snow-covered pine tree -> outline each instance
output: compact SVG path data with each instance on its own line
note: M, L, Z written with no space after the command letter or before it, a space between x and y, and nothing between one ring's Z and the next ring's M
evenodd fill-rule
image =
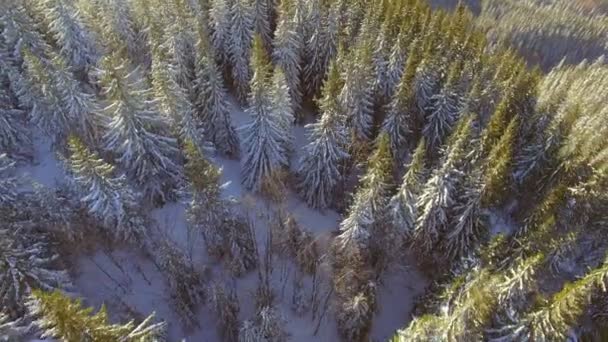
M172 20L166 28L164 28L165 35L163 44L169 54L174 74L173 78L187 93L192 91L192 82L195 76L195 44L196 40L193 28L198 24L189 12L190 10L187 0L172 0L171 9L170 13Z
M481 201L484 206L490 206L499 205L504 200L508 193L512 177L512 168L515 150L516 141L519 130L519 121L518 117L514 117L509 124L503 135L496 143L490 152L486 160L483 189Z
M462 166L467 156L466 148L471 136L472 115L468 115L461 119L450 140L451 144L444 149L444 155L440 165L432 174L424 186L423 190L418 199L417 206L419 211L413 236L413 245L425 252L431 251L434 246L445 233L456 198L456 191L463 178Z
M398 232L401 238L407 238L411 236L414 230L418 214L417 200L422 191L427 171L425 166L426 146L424 139L421 139L412 157L412 159L404 176L399 190L391 199L388 206L389 214L392 221L393 228Z
M66 0L39 0L41 9L41 13L44 17L48 28L49 28L54 39L59 45L62 56L68 60L71 66L77 69L86 71L89 68L95 65L99 57L98 49L94 38L85 27L78 11Z
M257 35L254 39L251 62L251 67L254 72L251 82L251 93L249 97L249 107L247 111L252 118L251 122L241 127L239 131L243 132L242 145L243 157L241 174L243 179L243 183L246 188L258 191L261 187L262 183L283 167L287 167L289 163L288 152L285 148L290 132L285 132L284 121L273 112L269 83L270 69L270 62L265 52L261 39Z
M344 85L340 94L340 98L341 104L346 113L348 113L347 122L348 126L352 133L354 139L362 143L371 139L373 119L373 79L374 81L372 58L372 47L369 41L365 40L351 52L353 58L349 61L344 60L345 65L343 65L344 75L343 74Z
M423 51L422 57L417 69L415 81L416 97L416 101L421 119L427 113L432 103L431 97L438 92L440 77L440 66L437 60L439 57L439 53L437 53L435 45L441 23L441 15L435 14L431 20L430 27L422 39Z
M301 68L303 56L304 43L298 31L297 19L296 17L297 13L293 7L295 5L289 0L285 0L281 2L278 21L273 42L273 51L272 58L275 64L283 70L288 84L293 110L295 113L299 113L301 106L302 99L301 78Z
M261 309L258 315L257 322L259 329L259 339L263 341L272 342L287 342L289 339L289 334L285 330L286 321L275 308L267 306Z
M56 338L67 341L110 341L143 342L151 341L158 342L165 341L166 323L152 323L154 314L150 315L139 324L132 321L125 324L111 324L104 305L97 313L92 314L93 308L83 308L81 299L72 299L59 291L47 292L35 290L27 304L30 312L36 319L33 324L42 330L41 338Z
M188 97L187 92L177 81L177 77L172 70L176 68L173 64L169 63L165 48L161 46L152 46L152 63L151 67L152 87L153 94L158 106L160 113L169 123L174 134L180 137L182 141L190 139L195 143L197 147L202 148L205 144L205 132L199 119L194 114L194 108ZM155 35L151 31L150 36Z
M382 126L382 131L388 134L390 140L393 153L397 156L407 148L408 135L415 131L417 120L417 113L414 89L412 88L417 66L420 61L419 48L419 40L414 40L411 45L404 71L402 75L392 100L388 106L388 110Z
M348 139L348 134L344 125L344 121L340 114L338 99L341 85L340 77L337 64L331 63L328 78L325 82L323 90L323 98L318 102L322 113L321 119L317 122L306 126L310 131L310 142L305 148L306 153L300 161L297 173L300 180L297 186L300 193L309 205L316 208L326 208L332 205L336 186L343 179L340 166L349 156L346 150Z
M211 0L209 15L210 22L209 24L211 31L210 38L216 61L222 65L229 60L229 47L231 27L231 2L226 0Z
M192 142L188 141L184 145L184 150L187 161L185 167L185 174L189 184L188 192L190 193L191 199L186 210L187 219L191 229L197 231L201 231L209 254L215 256L220 257L225 254L228 243L228 233L223 225L224 219L230 214L228 211L228 204L221 199L221 188L220 183L221 171L207 160L205 158L197 147Z
M0 174L1 178L0 183L0 207L16 205L15 201L18 195L18 189L20 184L18 175L16 177L15 162L5 154L0 154Z
M95 153L90 151L77 137L73 136L68 139L68 147L70 155L67 161L67 169L72 178L73 185L77 195L87 208L90 214L98 220L103 223L104 228L108 230L110 234L120 240L139 240L145 236L145 227L133 223L138 222L133 220L134 210L137 206L135 195L127 183L125 176L116 174L113 166L105 162Z
M27 125L26 112L17 107L16 102L9 88L9 83L3 84L3 76L0 70L0 154L6 154L14 159L28 158L32 157L32 143Z
M21 102L31 105L30 117L33 123L38 126L56 142L71 131L72 119L67 112L63 110L59 90L54 82L51 73L52 71L50 66L38 57L29 51L24 49L22 55L24 62L25 72L24 83L19 85L17 93Z
M210 294L210 301L213 311L218 317L218 326L219 334L223 341L232 342L238 342L239 328L238 314L239 312L239 302L237 297L235 291L227 286L222 286L217 284L211 285Z
M374 85L374 94L380 99L379 103L384 103L391 98L388 96L389 90L389 84L388 71L390 51L389 44L392 44L392 37L390 37L390 19L386 19L374 40L373 45L373 53Z
M171 241L165 238L161 238L161 240L153 243L154 249L152 252L156 263L162 271L169 289L173 307L175 311L180 317L185 327L190 328L198 326L198 321L196 315L197 308L204 300L205 293L203 276L194 267L182 250Z
M141 81L136 74L127 72L127 64L117 51L102 59L101 68L98 72L103 90L109 104L104 110L107 115L112 118L103 137L105 149L117 155L118 159L126 171L128 177L135 181L143 190L144 199L151 202L167 200L178 184L181 177L181 169L175 161L179 152L176 140L168 134L168 125L161 115L157 112L156 103L150 101L150 90L142 87Z
M92 15L98 16L100 20L95 24L100 25L99 30L104 44L108 51L116 52L121 51L127 54L122 57L127 57L132 61L138 61L146 54L141 54L139 50L139 45L132 18L132 14L128 2L121 0L104 0L96 3L92 10L100 12Z
M0 3L0 17L2 24L2 34L9 54L14 58L18 65L21 65L22 59L22 50L29 51L44 60L45 52L49 50L49 46L44 39L38 30L38 26L26 9L26 3L18 0L7 0Z
M229 58L232 69L232 77L236 90L237 96L241 103L245 103L249 90L249 84L252 71L250 68L249 58L255 53L251 51L253 32L253 14L248 0L233 0L230 12L230 32L228 44L228 48Z
M2 342L17 342L25 340L28 329L28 327L22 325L20 320L16 320L11 321L7 315L0 313L0 336L2 336Z
M284 71L279 67L275 67L272 78L271 100L272 104L272 109L282 127L283 132L287 134L284 138L285 148L288 152L292 152L294 148L293 124L295 119L290 93L290 89Z
M215 60L206 40L206 32L201 32L197 47L198 58L196 79L198 91L196 103L196 107L203 126L208 139L214 143L215 147L225 154L236 157L239 152L239 142L237 134L234 127L231 122L228 103L227 93L221 71Z
M426 139L429 150L433 156L443 144L445 139L449 135L454 124L457 122L462 100L459 94L459 85L462 69L462 62L458 61L453 63L445 84L439 93L431 97L432 108L427 108L428 116L422 132Z
M66 271L57 269L55 264L58 257L52 253L44 236L39 233L30 233L19 227L4 225L0 229L0 303L4 311L10 318L15 319L22 317L26 310L25 304L27 297L33 289L53 290L59 288L71 288L71 282Z
M408 46L407 36L404 32L407 26L403 26L390 50L386 74L387 92L385 96L390 99L393 98L406 67L406 63L409 58L411 49ZM416 49L417 53L420 50Z
M101 134L103 119L99 113L99 106L94 95L87 93L75 77L72 70L61 56L53 53L49 53L53 72L53 81L57 89L61 102L61 108L71 120L71 125L75 133L82 137L85 142L91 146L96 146Z
M253 14L253 29L254 33L260 35L264 45L265 49L270 53L272 46L272 37L270 11L269 5L270 5L268 0L251 0L252 4L251 3Z

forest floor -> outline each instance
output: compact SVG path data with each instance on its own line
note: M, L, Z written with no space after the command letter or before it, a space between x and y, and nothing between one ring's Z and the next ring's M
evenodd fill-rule
M113 319L122 321L156 312L156 318L168 322L169 341L221 341L216 329L217 321L209 305L202 304L198 311L198 328L184 329L178 316L172 308L170 294L162 274L151 259L132 247L99 247L84 253L74 254L73 267L74 293L84 298L86 304L98 307L105 303ZM296 268L291 259L275 254L271 266L272 271L271 282L276 298L276 307L283 316L290 341L337 341L338 337L330 301L325 300L331 294L330 287L331 271L326 261L321 263L316 277L306 276L303 281L303 297L317 303L316 310L310 307L301 314L296 314L292 307L292 301ZM342 218L339 214L330 210L320 211L311 209L290 191L282 203L273 203L255 194L250 193L241 186L239 161L214 156L214 161L223 169L224 197L236 199L243 212L251 217L260 255L265 254L269 220L275 212L280 209L293 216L301 229L313 233L322 253L327 251ZM198 269L202 271L207 282L232 289L236 292L240 306L239 318L241 322L252 318L255 313L254 293L259 281L258 272L255 270L239 278L232 277L221 264L207 256L201 234L191 234L187 227L185 215L186 203L173 202L156 209L149 214L155 220L155 228L182 248ZM374 341L386 341L396 330L410 322L415 298L423 293L428 280L406 259L401 265L385 272L378 286L378 308L374 318L371 337ZM21 171L35 181L49 188L66 181L63 169L46 139L38 137L36 141L36 157L34 165L22 167ZM294 129L296 145L292 163L294 169L307 140L306 128L297 125ZM238 128L250 119L235 102L231 101L233 124Z

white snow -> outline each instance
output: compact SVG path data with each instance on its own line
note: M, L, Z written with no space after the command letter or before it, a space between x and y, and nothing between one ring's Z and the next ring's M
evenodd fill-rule
M216 328L216 318L208 305L201 305L198 314L199 327L191 331L185 331L171 305L170 296L162 274L150 258L131 247L118 246L111 250L99 249L78 257L74 262L76 268L74 281L76 290L85 300L87 304L98 308L105 303L113 320L126 320L135 315L145 316L156 311L156 317L167 322L170 341L176 341L184 338L188 341L220 341ZM259 283L257 271L251 272L241 278L233 279L220 264L212 260L206 255L201 234L189 234L186 223L185 212L186 205L182 203L169 203L163 207L152 211L149 216L157 222L154 228L172 240L184 249L209 284L215 282L224 286L235 284L240 305L239 320L252 319L255 312L254 292ZM284 316L291 341L339 341L331 307L320 321L318 333L314 334L329 286L330 269L327 265L320 265L319 277L321 284L317 294L321 305L313 321L311 310L299 317L291 310L291 303L295 265L287 257L275 255L271 282L276 296L275 302L278 310ZM385 340L409 321L414 298L421 294L427 282L416 270L406 266L401 269L388 272L379 286L379 307L373 324L371 337L375 341ZM241 185L240 162L217 156L213 159L223 169L224 197L236 199L254 217L256 239L262 255L268 227L266 213L269 204L258 196L247 192ZM331 210L320 211L311 209L290 191L281 205L288 213L292 214L300 226L314 234L322 249L327 248L333 238L331 232L337 229L342 216ZM64 176L61 166L50 146L42 137L36 140L37 153L35 165L19 168L34 180L49 187L55 186ZM294 130L296 150L292 160L292 169L308 139L303 126L296 126ZM232 121L237 127L247 122L248 117L232 99ZM312 277L304 276L304 296L310 298L312 290Z

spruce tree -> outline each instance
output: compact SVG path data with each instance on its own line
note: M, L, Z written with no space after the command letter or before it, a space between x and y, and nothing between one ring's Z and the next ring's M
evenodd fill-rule
M272 55L274 63L284 71L288 86L294 112L299 112L302 100L302 91L300 82L304 43L298 31L296 14L291 6L294 6L290 1L286 0L281 3L277 27L273 43L273 53Z
M7 86L0 85L0 154L6 154L12 158L17 159L32 157L32 144L30 134L27 128L27 123L26 112L16 107L16 99L14 99L10 90ZM0 80L3 78L0 74Z
M230 10L230 32L228 46L229 57L232 69L232 76L238 99L244 104L249 90L249 84L252 71L249 62L250 55L255 54L251 50L253 34L253 14L247 0L234 0Z
M95 153L91 151L77 137L73 136L68 139L68 147L70 154L67 164L67 168L72 180L76 194L85 205L91 215L104 224L104 228L110 231L111 235L123 240L139 239L145 236L145 228L141 225L136 224L134 210L137 206L136 201L136 196L127 184L125 175L117 175L113 166L105 162Z
M27 327L23 326L21 321L11 321L7 315L0 313L0 336L2 336L2 341L7 342L17 342L25 340L28 331Z
M251 82L251 93L249 97L249 106L247 111L253 120L239 129L243 132L242 145L243 157L241 173L245 187L256 191L261 189L262 183L283 167L287 167L289 163L288 152L285 148L290 132L285 131L285 120L277 115L273 110L269 84L270 72L270 62L263 47L263 43L257 35L254 40L251 62L251 68L254 72Z
M425 184L417 203L419 214L416 223L413 243L424 251L430 251L444 234L450 221L450 215L455 203L457 190L463 178L462 164L466 161L467 154L465 149L471 136L472 117L470 115L462 118L451 139L451 143L445 150L442 162Z
M519 121L516 116L511 121L505 132L500 139L491 150L487 158L487 163L485 168L484 183L482 202L484 206L497 205L503 201L509 192L509 186L512 175L512 168L515 149L515 142L519 128Z
M221 72L210 52L204 50L210 48L199 40L198 49L199 58L197 72L197 85L199 89L197 100L197 109L207 136L221 152L231 156L237 156L239 151L239 142L238 137L230 117L227 94Z
M192 91L192 82L195 76L195 43L196 41L194 27L198 24L189 12L191 10L185 0L171 0L174 2L170 12L172 20L164 30L165 34L163 45L168 51L173 69L174 79L187 93Z
M141 87L141 80L137 80L136 76L127 72L125 62L116 51L102 60L101 68L98 72L103 90L109 104L103 111L112 119L103 138L105 149L117 156L117 160L124 168L128 177L135 181L137 185L143 189L143 197L150 202L158 201L162 202L168 199L179 181L181 172L176 160L178 154L177 141L168 134L168 124L157 111L156 103L150 101L150 90Z
M14 205L18 195L18 189L20 184L20 180L16 173L15 162L5 154L0 154L0 175L3 177L0 181L0 207L9 206Z
M336 187L344 177L341 170L342 163L347 160L349 156L346 150L348 139L348 134L344 125L344 121L340 114L339 104L337 99L340 89L340 78L337 65L333 62L330 67L328 78L325 82L323 90L323 97L319 102L319 106L322 112L322 116L318 122L306 126L310 131L310 142L305 148L306 153L300 161L298 169L299 182L297 188L308 204L315 208L326 208L332 206Z
M70 3L65 0L40 0L41 9L50 30L54 39L59 45L62 56L67 59L72 66L78 69L86 70L95 65L99 57L98 49L95 40L86 28L79 13Z
M72 286L67 272L57 268L56 263L58 256L53 253L45 236L39 233L29 232L21 227L5 224L0 230L0 303L5 313L9 315L13 320L23 316L26 309L25 304L27 297L33 289L51 290L60 288L67 289Z
M391 220L394 229L401 233L401 237L409 237L413 233L418 215L417 201L422 191L426 175L425 161L426 149L426 145L423 138L419 143L408 166L407 171L404 176L398 192L392 197L388 206Z
M271 51L272 38L271 25L270 10L269 5L271 5L268 0L252 0L253 22L253 29L254 33L260 35L263 42L264 46L267 51Z
M285 150L292 152L294 149L293 124L295 120L295 117L287 79L285 74L280 67L275 67L271 82L272 82L271 95L272 109L277 118L280 122L283 131L288 134L284 137L285 143Z
M216 61L223 65L229 58L229 47L231 27L231 10L230 1L224 0L211 0L210 3L209 17L210 21L209 25L211 31L210 38L215 54Z
M115 341L136 342L165 341L165 323L151 323L154 315L148 316L144 321L137 325L132 321L125 324L111 324L104 305L97 313L92 314L93 308L84 308L80 299L73 300L59 291L47 292L35 290L28 304L29 310L36 319L33 323L43 331L42 338L56 338L66 341Z

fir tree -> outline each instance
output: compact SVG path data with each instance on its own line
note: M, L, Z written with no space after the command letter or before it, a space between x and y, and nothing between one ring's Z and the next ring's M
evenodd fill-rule
M40 0L42 13L44 15L53 37L60 47L61 53L70 63L73 67L86 70L90 67L95 65L99 57L98 48L93 37L90 34L84 25L78 11L74 8L65 0Z
M251 50L253 34L253 14L250 8L248 0L234 0L230 12L230 32L228 46L228 51L232 68L232 76L237 95L241 102L244 103L249 89L249 84L252 70L250 69L249 56L255 54Z
M423 138L420 142L413 155L407 171L404 176L400 187L398 193L391 198L389 205L389 209L394 229L400 232L402 237L409 237L413 233L418 215L417 201L422 191L426 174L425 162L426 144Z
M482 202L485 206L500 204L507 194L509 189L510 178L511 179L515 140L519 127L519 121L517 117L512 119L509 125L503 135L490 152L487 158L487 163L485 172Z
M280 122L283 131L288 134L285 137L285 150L292 152L294 148L294 138L292 134L294 119L293 105L291 99L288 83L286 79L286 75L280 67L276 67L272 77L272 84L271 95L272 109L277 118Z
M199 44L198 52L201 56L198 64L197 75L197 79L199 90L197 105L203 126L208 137L221 152L231 156L237 156L239 151L239 142L236 131L231 122L228 104L227 93L219 67L208 52L204 51L205 47L204 44Z
M318 102L323 114L318 122L306 126L310 131L310 143L305 147L306 153L300 161L298 172L299 178L298 189L309 205L316 208L326 208L332 204L336 187L344 176L341 171L341 164L349 158L346 148L348 137L340 111L337 99L340 89L340 79L337 66L335 63L330 66L328 78L325 83L323 90L323 98Z
M15 162L5 154L0 154L0 175L2 176L2 180L0 180L0 206L5 206L14 205L18 195L18 190L20 183L19 177L16 174L15 166Z
M428 252L443 235L448 227L450 214L455 204L457 189L462 180L463 174L462 165L466 157L465 147L471 135L471 129L472 119L470 115L462 118L458 128L453 134L451 145L446 148L444 158L441 165L436 169L426 183L418 200L417 205L419 212L414 233L414 244Z
M364 42L354 51L354 60L346 62L344 76L344 86L340 94L341 104L344 109L348 114L348 124L354 137L365 141L370 139L373 121L373 79L372 56L371 46L368 42Z
M2 336L2 342L14 342L23 341L26 337L27 331L28 331L27 327L22 326L20 321L12 321L4 314L0 313L0 336Z
M89 149L77 138L73 136L69 138L68 145L70 156L67 162L67 167L78 195L87 208L90 214L103 223L104 227L109 230L111 234L119 239L128 240L142 238L145 234L143 226L135 224L134 215L134 209L137 205L135 195L126 183L126 176L117 176L113 166L105 162Z
M0 71L0 154L6 154L15 159L19 159L31 157L33 153L32 148L32 142L30 137L30 133L27 128L27 121L26 112L17 107L17 101L7 85L1 84L3 78Z
M270 13L271 8L268 8L270 4L268 0L252 0L253 20L253 29L254 33L259 35L263 42L264 46L267 51L270 51L272 42L271 22Z
M176 140L169 136L166 121L156 112L155 103L149 101L150 89L142 89L135 75L127 73L125 61L115 52L102 60L102 68L98 71L105 96L107 97L109 104L104 110L112 119L107 128L107 132L103 137L105 149L114 153L118 156L118 161L125 168L127 175L143 188L144 198L150 201L164 201L175 188L180 176L180 169L174 160L178 152Z
M191 28L198 24L188 12L191 10L185 0L173 0L172 15L173 19L165 29L165 36L163 44L169 53L173 67L174 79L184 89L188 92L191 91L191 85L195 75L195 31Z
M231 26L231 11L230 2L225 0L211 0L209 14L211 34L210 37L211 43L215 52L216 61L223 64L229 59L229 47Z
M32 289L37 289L51 290L59 288L71 288L71 282L66 271L57 269L55 264L58 256L52 253L44 236L39 233L34 234L15 227L0 227L0 302L4 312L14 319L21 317L25 312L25 302Z
M255 36L250 68L255 71L251 81L251 93L249 99L250 107L246 110L252 118L251 122L240 128L243 133L242 148L244 156L241 173L245 187L249 189L260 190L262 183L270 177L281 168L288 166L288 152L285 148L290 132L285 131L285 120L277 115L273 110L269 89L270 63L266 55L261 38Z
M165 323L151 323L153 315L148 316L144 321L137 325L132 321L125 324L110 324L108 315L104 305L97 313L92 314L93 308L83 308L80 299L73 300L58 291L46 292L37 290L32 293L32 297L28 303L29 311L37 318L34 324L43 330L42 338L57 338L67 341L81 341L85 340L98 341L123 341L134 342L165 341Z
M302 38L297 30L297 19L289 1L286 0L282 2L276 31L273 43L273 56L274 63L284 71L286 79L288 83L290 96L292 101L293 111L298 112L301 106L302 96L302 91L300 83L302 58L304 45Z

